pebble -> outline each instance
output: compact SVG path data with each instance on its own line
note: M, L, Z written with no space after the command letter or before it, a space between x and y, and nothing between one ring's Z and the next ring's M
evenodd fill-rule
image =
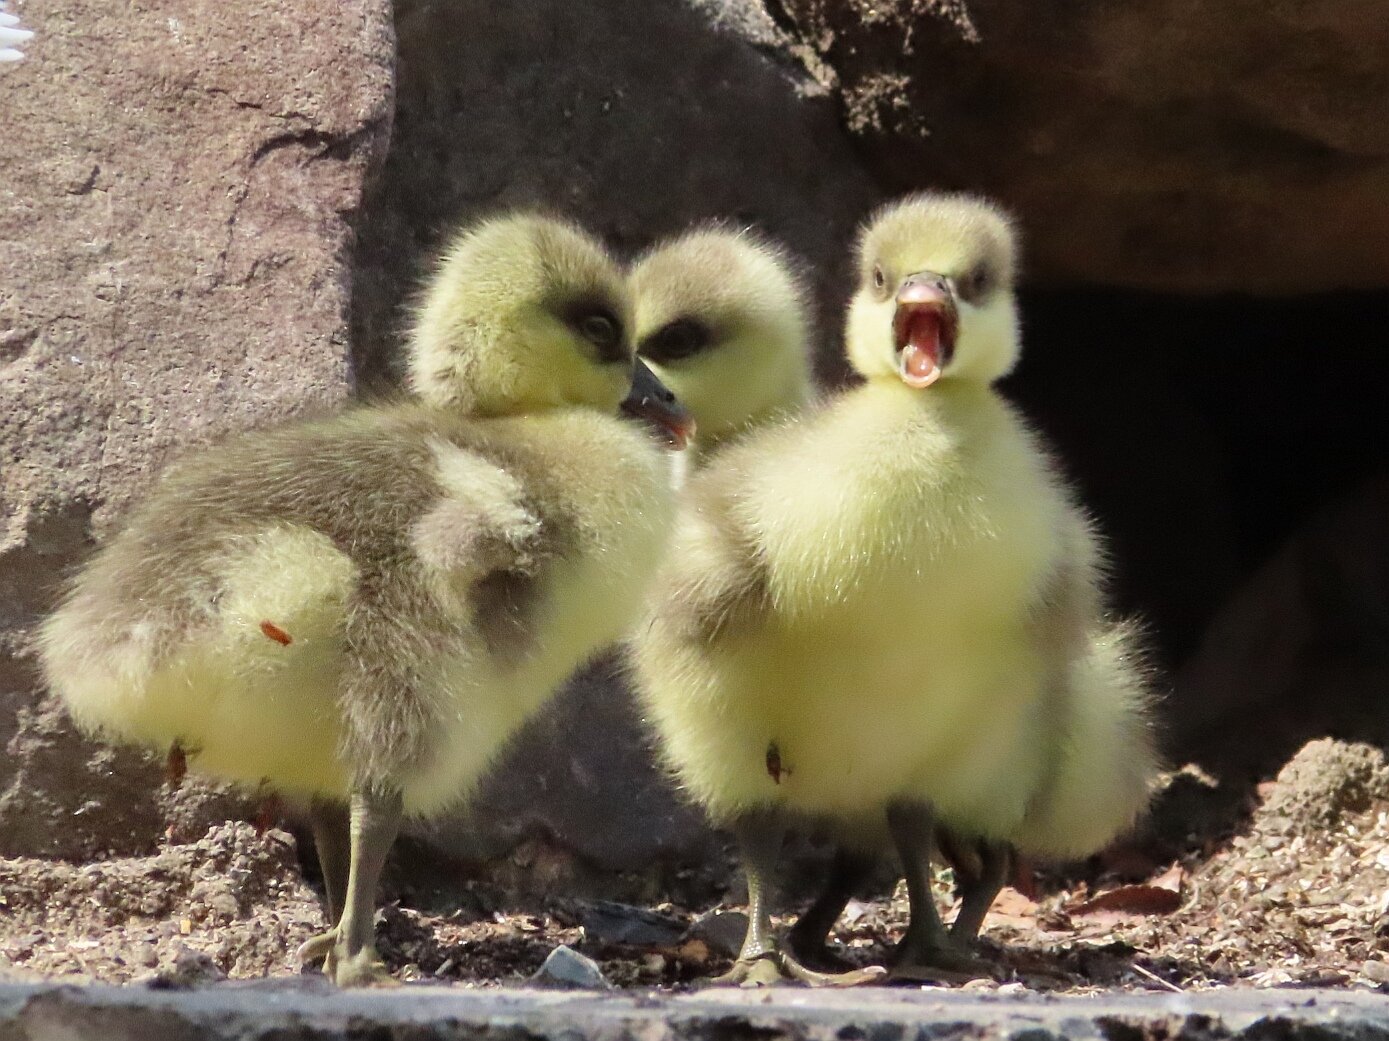
M561 945L552 950L539 970L531 977L531 982L544 985L593 989L611 989L612 985L606 978L597 963L566 945Z
M159 959L157 950L153 944L147 943L137 943L132 948L130 952L131 961L137 965L152 968L158 965Z
M1365 962L1361 968L1362 975L1377 983L1389 983L1389 962L1370 960Z

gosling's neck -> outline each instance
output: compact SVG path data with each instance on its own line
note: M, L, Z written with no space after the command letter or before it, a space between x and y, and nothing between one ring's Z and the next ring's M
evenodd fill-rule
M880 422L899 427L909 438L914 431L934 442L943 435L947 442L961 448L967 444L991 439L1006 408L993 385L974 380L944 379L926 388L911 388L892 375L867 379L857 392L862 396L858 408L878 417Z
M701 465L725 446L738 440L750 432L784 419L801 411L811 402L814 396L813 386L807 373L799 373L788 378L775 394L769 395L761 405L745 412L735 420L720 423L711 422L701 427L695 443L687 453L693 465Z
M907 406L946 417L956 413L969 411L1000 400L994 385L975 380L945 378L926 388L911 388L891 374L866 378L860 389L885 402Z
M749 432L793 414L805 405L805 398L799 398L792 402L770 404L764 408L745 417L742 421L715 428L707 434L701 432L692 448L692 461L700 465L723 447L738 440Z

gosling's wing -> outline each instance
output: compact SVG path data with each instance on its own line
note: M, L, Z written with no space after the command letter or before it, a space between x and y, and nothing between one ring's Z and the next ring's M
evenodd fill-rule
M753 631L769 609L767 576L757 539L737 508L746 472L735 462L731 465L713 466L700 475L687 490L670 551L658 581L655 598L659 623L681 639L708 645L727 635Z
M541 548L542 523L530 499L534 491L526 487L521 476L471 448L437 439L430 444L434 480L441 493L410 527L410 541L415 554L428 570L449 576L451 581L471 583L494 571L531 572Z
M1092 854L1120 835L1144 809L1160 765L1152 709L1151 683L1136 629L1131 623L1105 624L1088 634L1086 653L1073 665L1061 707L1063 721L1050 783L1039 795L1015 839L1020 848L1037 855L1060 858L1074 858Z
M243 435L195 452L171 467L127 517L123 526L74 578L60 612L76 631L90 633L93 640L116 640L138 631L154 646L200 631L223 606L228 576L234 573L252 585L285 570L308 573L322 570L315 554L294 554L291 547L307 541L349 561L351 570L370 569L401 556L405 548L405 519L422 514L437 491L430 482L425 444L366 416L352 415ZM258 566L258 546L279 547Z

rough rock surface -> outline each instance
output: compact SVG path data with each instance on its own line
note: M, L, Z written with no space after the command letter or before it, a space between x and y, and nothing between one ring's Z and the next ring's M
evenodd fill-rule
M490 860L485 876L532 893L594 889L637 899L654 897L669 885L674 874L696 864L722 875L721 844L708 828L698 810L678 798L658 766L628 690L610 660L576 676L538 717L529 722L494 768L469 804L452 814L416 826L415 832L433 847L472 864ZM601 879L614 872L640 872L641 879Z
M1101 0L1024 4L995 0L770 0L769 6L797 42L795 48L835 91L874 171L898 189L946 185L997 194L1019 210L1031 243L1027 269L1035 283L1093 283L1203 293L1225 290L1288 293L1389 285L1389 123L1382 117L1389 90L1389 11L1375 0L1320 0L1299 4L1267 4L1252 0L1209 5L1183 0L1124 5Z
M0 904L5 910L5 927L0 938L0 973L15 978L95 978L123 982L244 978L295 973L294 949L322 927L320 901L301 876L293 836L273 829L259 836L250 825L226 823L189 843L167 845L148 857L112 858L80 866L36 859L0 860Z
M1347 818L1363 813L1374 804L1389 801L1389 768L1382 750L1364 744L1340 742L1333 739L1320 739L1308 743L1278 774L1256 818L1256 824L1263 823L1264 830L1311 837L1342 826Z
M1353 979L1380 984L1389 979L1389 942L1386 938L1389 892L1389 766L1381 749L1324 739L1309 742L1282 768L1276 779L1259 786L1262 801L1244 827L1209 858L1188 856L1180 906L1173 914L1131 918L1112 927L1112 937L1145 952L1163 952L1164 968L1188 988L1236 981L1257 986L1342 985Z
M557 0L502 5L480 0L396 0L399 70L395 127L383 174L366 202L366 218L355 257L353 328L360 369L370 383L392 378L405 302L424 267L454 224L497 207L534 206L560 210L588 225L625 253L700 219L727 218L769 231L811 264L828 333L837 333L844 296L844 247L860 217L880 198L879 188L858 162L830 97L786 54L768 50L781 36L756 0L660 0L639 4L610 0L581 4Z
M200 0L174 5L55 0L18 9L36 34L23 63L0 70L5 127L0 144L0 459L0 747L0 853L84 856L98 849L147 847L159 830L157 771L129 752L113 753L76 738L55 704L38 690L28 643L35 620L52 603L61 573L87 550L172 452L229 430L340 402L351 389L345 250L368 166L383 149L390 118L392 43L386 0L233 6Z
M115 1041L141 1041L149 1037L249 1041L309 1037L323 1041L369 1038L453 1039L500 1034L544 1041L582 1037L598 1041L774 1038L809 1041L856 1038L1026 1039L1030 1041L1140 1041L1149 1038L1195 1041L1282 1039L1286 1041L1358 1041L1385 1036L1389 1023L1382 997L1373 994L1333 995L1309 990L1113 996L1099 999L997 996L939 991L829 990L724 991L662 997L527 990L502 993L439 988L339 993L323 986L228 985L186 993L110 988L0 987L0 1035L26 1041L98 1036Z

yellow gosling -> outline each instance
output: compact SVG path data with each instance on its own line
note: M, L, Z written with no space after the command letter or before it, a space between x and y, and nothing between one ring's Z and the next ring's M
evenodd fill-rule
M730 982L757 983L788 975L814 983L859 982L866 972L836 976L811 970L769 937L764 892L787 821L820 821L864 846L889 836L905 863L913 923L896 954L893 974L912 979L978 971L978 963L943 929L930 896L928 866L938 824L994 852L972 903L988 908L1008 845L1061 856L1091 851L1125 827L1143 805L1155 761L1143 677L1130 658L1127 634L1103 616L1096 536L1037 439L992 386L1015 365L1020 347L1013 291L1015 245L1009 223L994 207L966 196L922 195L886 207L866 228L860 244L860 283L847 320L847 356L865 382L820 410L750 436L724 450L691 484L648 625L639 628L632 656L649 717L687 792L739 838L749 879L750 928Z
M81 573L40 634L44 675L81 725L117 740L189 751L192 768L252 785L265 781L309 808L328 887L331 930L304 946L340 986L388 981L373 941L373 904L379 874L403 813L430 815L465 797L504 741L578 665L620 636L637 615L675 513L666 460L640 425L618 418L619 409L655 416L681 440L688 430L671 397L633 357L630 299L621 270L592 238L563 222L520 214L487 221L459 235L429 282L409 344L414 400L236 437L176 466Z

